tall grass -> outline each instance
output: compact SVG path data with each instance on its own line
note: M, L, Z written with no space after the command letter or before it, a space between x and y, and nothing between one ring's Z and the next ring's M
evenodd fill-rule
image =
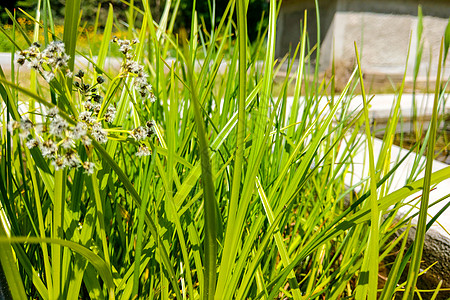
M406 181L402 189L389 190L389 181L407 157L400 157L395 164L389 164L394 124L386 129L382 152L377 160L373 154L371 125L368 115L369 96L364 91L363 69L355 46L357 65L343 91L335 97L333 73L330 81L320 81L318 66L311 66L310 55L321 47L308 45L305 11L301 39L292 57L287 60L287 73L277 98L273 96L273 82L280 68L275 59L276 21L279 3L270 0L269 26L252 45L247 38L246 1L231 1L218 25L205 29L194 16L188 35L171 33L180 1L167 1L160 21L155 23L147 1L142 12L130 2L128 38L140 40L127 43L113 36L113 9L111 5L100 48L91 48L88 67L76 66L79 1L68 1L63 39L70 58L46 84L36 79L43 75L49 79L49 66L45 65L30 73L23 67L11 69L10 80L0 71L0 91L3 113L0 191L1 199L0 259L13 299L129 299L133 298L186 299L316 299L371 298L391 299L405 291L400 276L408 263L412 262L405 297L421 291L415 288L425 232L435 219L425 224L429 189L450 176L450 167L433 172L428 163L424 179ZM410 196L423 192L416 242L408 250L406 238L411 225L409 216L396 217L399 208L407 204ZM349 187L343 179L353 173L353 156L366 145L370 155L369 176ZM49 1L44 1L41 15L48 27L35 27L34 39L46 34L40 53L55 39ZM433 146L438 119L437 108L444 99L438 75L430 137L424 142ZM383 286L378 284L379 263L395 249L399 252ZM112 51L125 53L119 75L107 73L106 59ZM349 106L359 85L362 92L363 111L350 111ZM60 167L58 157L71 157L75 151L78 160L70 167ZM47 139L55 139L59 148L53 156L44 152ZM76 126L84 129L84 135L65 148L65 140L75 135ZM396 124L403 84L392 110ZM31 88L20 83L21 72L32 79ZM134 28L133 15L142 17L142 28ZM13 29L10 38L25 37L25 32ZM286 92L293 80L295 87L293 101ZM23 134L27 117L32 123L29 134ZM432 161L434 154L430 145L427 155L428 162ZM56 133L55 123L64 124L62 132ZM293 69L294 58L299 62L297 70ZM43 130L36 129L39 122L45 125ZM417 155L412 148L407 156ZM17 60L21 54L11 51ZM32 137L38 146L33 148Z

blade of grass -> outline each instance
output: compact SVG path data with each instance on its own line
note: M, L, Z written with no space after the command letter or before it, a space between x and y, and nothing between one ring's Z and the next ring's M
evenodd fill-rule
M157 242L158 249L164 266L164 270L169 274L168 278L172 286L177 297L181 298L181 294L177 285L175 272L170 261L169 256L166 249L163 244L157 230L155 223L147 212L145 219L148 226L152 235ZM138 207L142 207L142 200L140 196L135 189L133 185L120 167L109 154L100 144L93 140L92 143L97 151L98 151L103 160L105 160L111 168L115 172L125 188L131 195Z
M92 264L102 278L109 292L113 295L115 286L114 285L113 278L108 266L106 264L100 257L90 250L79 244L69 241L60 239L50 238L28 237L19 237L21 236L9 237L10 238L0 236L0 244L17 243L28 243L35 244L44 243L57 244L64 247L67 247L76 252L82 255Z
M239 78L238 93L238 107L236 138L236 151L234 165L234 169L232 181L232 187L228 215L228 225L226 231L226 245L231 235L231 230L236 218L236 213L239 206L239 199L242 179L241 177L244 157L244 142L246 121L245 110L246 88L247 58L246 54L247 48L247 31L246 14L247 8L244 1L238 1L236 7L238 21L237 25L238 33L238 49L234 51L238 51L238 74ZM223 279L220 275L218 285L222 285L220 283ZM225 264L229 264L229 261L221 261Z
M66 52L69 56L68 64L69 68L73 73L74 68L75 56L76 42L77 44L78 28L79 20L80 16L81 0L74 0L66 2L65 9L64 27L63 40L65 47ZM72 79L68 77L67 84L70 88L72 85Z
M361 290L357 288L356 297L365 298L367 294L369 300L376 300L377 295L378 275L379 238L379 212L377 202L377 187L376 185L377 179L375 171L375 161L372 142L372 135L370 129L369 109L366 100L366 96L364 87L363 74L361 67L359 55L357 46L355 41L354 45L360 80L361 94L364 106L365 132L367 143L369 158L369 166L370 182L369 180L371 194L368 201L369 201L371 219L369 240L366 247L367 255L365 255L360 277L359 276L358 287L361 286ZM368 276L365 278L364 272L368 272ZM366 292L366 284L368 284L368 294ZM368 282L363 281L368 279Z
M108 47L110 43L111 39L111 35L113 24L113 19L114 13L112 4L109 4L108 14L105 26L103 32L103 38L99 49L97 63L96 61L96 65L102 69L104 68L105 60L108 53Z
M53 212L52 210L53 218L52 227L52 232L51 236L55 239L63 239L64 237L63 223L64 217L65 191L65 180L64 170L55 171L55 185L53 203ZM62 276L62 250L60 244L52 243L50 248L52 249L51 254L53 286L53 295L55 299L59 299L63 293L63 287L64 283L61 282Z
M438 103L440 94L441 76L441 65L443 53L444 39L441 39L440 52L438 63L438 69L437 73L433 109L432 117L430 127L431 135L429 141L426 158L427 159L423 184L423 192L421 200L420 209L413 252L409 269L407 284L405 288L405 292L403 295L403 299L407 299L412 300L414 296L414 291L419 272L423 249L426 230L426 224L432 173L432 167L434 156L434 147L436 139L436 135L438 115Z
M197 133L200 149L200 154L202 170L202 184L204 192L204 226L205 233L204 243L205 261L204 265L205 267L204 274L205 280L203 289L205 299L214 299L215 292L216 278L217 241L216 238L216 204L214 183L213 181L211 167L209 152L209 147L207 142L199 100L197 96L197 86L194 80L193 68L189 59L186 60L187 66L187 75L191 90L191 103L194 113L194 117L197 128ZM186 57L188 57L187 47L186 50Z
M2 296L6 297L11 296L13 300L27 299L25 291L19 271L17 267L16 260L12 251L10 243L8 243L8 238L5 231L3 222L1 222L0 227L0 261L3 272L6 279L6 283L2 278L1 285L7 284L7 286L1 287L12 294L8 295L2 293ZM2 243L1 241L7 239Z

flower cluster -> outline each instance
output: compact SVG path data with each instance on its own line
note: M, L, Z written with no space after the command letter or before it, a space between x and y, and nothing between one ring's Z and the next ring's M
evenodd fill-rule
M25 143L28 148L31 149L38 147L44 157L49 159L56 170L60 170L66 167L71 169L78 168L83 168L85 173L93 174L95 164L88 161L82 161L76 150L76 142L81 142L84 146L89 146L91 141L87 134L87 125L80 121L74 126L69 125L67 121L59 115L58 108L54 107L46 111L44 122L39 124L34 124L27 118L23 118L19 121L11 120L8 124L8 129L12 135L15 131L19 131L19 136Z
M54 79L56 73L59 70L69 77L73 76L68 67L69 56L65 52L65 48L64 43L57 41L53 41L42 51L40 51L41 44L35 42L27 49L17 52L15 62L22 66L27 61L29 67L41 72L46 81L49 82Z
M74 82L74 85L78 91L83 96L85 100L83 103L85 110L79 114L79 119L84 122L98 129L101 125L99 122L102 120L99 115L103 102L103 98L99 92L99 86L105 82L105 79L101 76L97 76L95 84L91 85L84 82L84 78L85 74L81 69L74 76L80 80ZM108 123L112 123L114 120L116 112L116 108L112 105L109 105L106 109L106 111L103 116L103 119ZM96 140L102 143L106 142L102 137Z
M156 99L153 93L151 84L147 81L148 75L144 70L144 67L137 62L138 61L133 60L134 55L132 46L140 42L138 39L128 40L124 40L114 37L112 41L118 44L120 52L125 56L125 60L122 64L122 71L135 77L133 84L135 89L140 95L143 100L148 99L152 102L155 102Z
M53 107L42 112L42 121L35 124L24 115L20 121L13 120L8 123L8 130L12 133L17 133L28 149L38 148L44 157L48 159L56 171L64 168L75 169L82 168L86 174L93 174L96 165L88 160L82 160L77 151L81 147L89 148L92 142L91 138L100 143L105 143L109 140L107 131L114 129L104 129L103 124L114 122L116 111L115 106L104 102L101 92L105 90L102 86L106 81L101 75L94 79L88 79L83 71L79 70L75 75L74 86L82 100L82 111L76 116L69 116L76 122L68 122L67 115L60 113L58 107ZM16 62L22 65L26 62L33 68L39 71L49 83L54 78L58 70L67 76L72 76L67 64L69 57L65 53L64 44L60 42L53 42L41 52L39 43L34 43L27 49L17 53ZM148 76L144 71L144 67L132 60L134 56L132 46L139 42L135 40L131 41L115 39L115 42L120 45L120 50L125 56L122 74L134 76L134 85L142 97L148 97L154 101L154 96L151 90L151 86L147 81ZM127 132L138 144L138 150L135 155L139 157L151 155L151 150L143 141L147 138L153 136L155 127L154 122L148 122L144 125Z
M144 144L142 144L142 141L149 137L153 136L155 132L154 131L155 124L151 121L148 121L145 126L140 126L132 130L130 134L135 140L136 141L140 143L138 152L136 154L138 157L151 155L151 150Z

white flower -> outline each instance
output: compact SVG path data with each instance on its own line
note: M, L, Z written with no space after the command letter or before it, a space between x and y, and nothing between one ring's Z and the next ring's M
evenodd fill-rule
M14 120L10 120L8 123L7 128L10 133L13 134L14 130L20 128L20 123Z
M100 123L95 123L92 127L92 131L91 133L95 140L101 143L106 143L108 140L106 131L103 130Z
M86 136L82 136L82 138L81 139L84 146L90 146L91 144L91 140L90 138Z
M93 106L92 102L88 100L89 101L85 101L84 103L84 107L86 110L90 110L94 107Z
M125 54L130 51L132 50L131 44L130 41L125 39L125 40L118 39L117 42L117 43L119 46L119 51Z
M41 124L37 124L35 127L35 133L40 135L41 134L47 130L47 127L45 125Z
M39 142L38 141L34 139L29 139L31 140L27 141L26 146L28 149L31 149L35 147L39 146Z
M55 171L61 170L62 169L66 166L63 159L61 157L57 157L51 162L55 169Z
M95 103L97 104L93 104L92 109L95 114L98 114L101 108L101 104L99 103Z
M49 71L44 71L43 74L44 78L47 82L51 82L54 78L55 76L53 72Z
M136 128L131 132L131 135L136 139L134 140L139 141L145 139L147 137L148 133L147 129L141 126L140 126Z
M155 95L151 92L150 93L150 97L149 98L151 103L153 103L157 100L156 99Z
M130 73L137 74L143 72L143 66L139 65L136 61L128 60L124 63L123 68L123 69Z
M22 51L18 51L17 53L16 51L15 57L16 55L14 62L20 65L23 65L25 63L26 59L26 57Z
M35 58L33 59L32 59L28 61L28 65L30 68L38 70L41 66L41 64L39 60Z
M74 140L69 137L66 137L62 142L61 146L65 149L70 149L75 145Z
M48 108L47 115L49 117L55 117L59 112L59 111L58 107L55 106L53 107L49 109Z
M86 173L90 175L94 173L94 170L95 164L91 162L87 161L85 161L82 166L84 170L84 173Z
M111 106L108 106L107 110L104 116L105 117L105 121L109 123L112 123L114 120L116 112L116 110L114 106L110 105Z
M94 123L96 119L91 116L92 113L89 111L84 111L79 114L79 118L80 120L90 124Z
M86 135L87 131L87 127L85 123L79 122L78 122L74 128L73 128L69 134L70 135L72 139L77 140L81 138Z
M151 152L146 145L141 145L139 148L138 153L137 151L135 155L138 157L147 156L151 155Z
M23 131L30 131L32 129L33 125L33 123L27 118L22 118L20 124L20 129Z
M63 158L64 162L65 165L71 168L78 168L81 164L81 160L79 156L75 151L71 150L67 151Z
M54 142L53 140L49 139L40 144L39 146L44 157L50 158L55 156L57 151L57 146Z
M28 137L29 134L30 136L30 132L33 126L33 123L27 118L22 118L20 122L20 126L21 132L19 133L19 137L22 139L24 139Z
M63 134L66 129L68 125L66 121L61 117L58 115L57 115L50 124L49 127L49 133L56 136L61 137L63 137Z

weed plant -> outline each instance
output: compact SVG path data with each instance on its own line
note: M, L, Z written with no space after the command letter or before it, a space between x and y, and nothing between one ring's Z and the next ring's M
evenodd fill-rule
M304 14L301 39L292 57L282 60L289 66L279 96L272 97L273 80L279 69L274 56L278 2L270 0L269 25L253 45L248 44L245 1L230 1L220 23L205 29L193 17L189 33L172 34L179 1L175 1L173 11L169 0L159 23L154 22L148 2L143 0L144 11L135 9L131 0L128 15L142 14L142 27L136 29L130 16L127 39L113 36L113 9L111 5L100 46L90 50L88 67L75 66L80 0L67 1L63 37L60 41L54 31L48 0L42 0L40 24L30 40L15 22L9 34L12 42L21 36L28 44L10 52L19 65L12 65L9 81L1 70L0 89L2 109L0 192L0 261L13 299L246 299L393 299L396 295L409 299L424 292L416 288L425 232L436 219L426 222L429 192L436 184L450 177L450 167L432 172L433 147L427 147L427 165L419 165L420 155L411 150L407 155L416 157L417 165L402 189L389 190L390 180L406 156L391 164L390 152L393 134L399 121L402 87L394 99L389 126L385 131L381 153L375 158L368 109L370 98L365 92L358 50L355 45L356 66L348 83L339 95L334 94L335 79L318 81L318 65L312 66L309 57L314 51L319 62L320 44L309 47ZM353 156L362 149L370 154L368 176L346 187L344 178L353 174ZM415 243L407 247L406 238L411 225L409 216L397 216L399 208L408 204L413 195L420 210ZM439 67L435 91L433 118L422 148L434 144L439 119L437 109L443 98ZM378 285L379 263L396 248L398 252L385 282ZM105 71L105 61L111 51L118 51L124 59L119 70L112 75ZM362 92L361 111L351 111L348 107L358 86ZM30 86L24 86L18 79L21 72L29 72ZM286 91L292 81L295 85L293 101L289 103ZM399 279L408 263L409 271L406 283ZM440 62L445 61L447 41L442 46ZM415 179L423 168L425 173L424 179ZM299 62L296 71L292 67L295 58ZM440 289L440 283L432 293L435 297Z

